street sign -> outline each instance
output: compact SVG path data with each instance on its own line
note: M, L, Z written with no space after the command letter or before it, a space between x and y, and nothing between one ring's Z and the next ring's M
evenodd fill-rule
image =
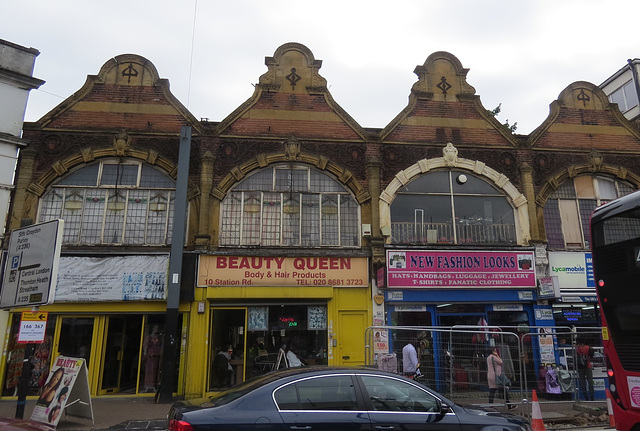
M18 335L18 343L41 343L44 341L48 316L48 312L35 311L31 312L23 312Z
M7 260L3 278L2 290L0 294L0 308L6 308L42 305L52 303L54 298L62 239L64 220L53 220L12 231L7 252Z

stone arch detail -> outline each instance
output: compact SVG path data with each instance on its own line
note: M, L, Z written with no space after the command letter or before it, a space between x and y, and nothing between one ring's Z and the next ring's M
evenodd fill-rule
M518 245L529 245L530 237L530 222L527 208L527 199L510 181L506 176L491 168L481 161L460 158L456 158L452 164L450 156L430 159L423 159L404 170L399 172L381 193L379 204L380 212L380 224L382 234L389 243L391 231L390 208L398 190L416 177L440 168L466 170L485 179L503 191L515 209L515 219Z
M314 167L322 171L329 172L344 186L353 194L357 202L361 205L371 200L371 196L355 178L353 174L348 170L331 161L324 156L319 156L306 153L300 152L295 160L292 160L286 152L274 154L258 154L252 159L243 164L233 168L230 173L217 184L213 189L211 193L215 199L222 201L232 187L255 170L261 169L270 165L283 163L294 164L306 164Z

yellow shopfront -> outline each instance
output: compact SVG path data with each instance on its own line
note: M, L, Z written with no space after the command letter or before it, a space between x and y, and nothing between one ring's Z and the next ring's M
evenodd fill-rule
M185 397L218 391L274 369L304 365L364 365L364 331L371 321L371 299L368 278L368 260L364 257L259 257L201 255L198 268L195 311L191 312L191 329L187 370L207 370L199 379L187 375Z
M60 355L85 359L87 367L90 393L94 396L115 394L124 395L152 394L156 392L160 381L164 338L165 303L145 304L144 309L127 304L111 304L99 306L44 306L39 309L48 313L44 342L35 344L32 360L32 370L28 382L28 396L37 396L46 380L54 358ZM26 348L26 344L17 342L22 310L17 309L12 314L2 362L2 397L16 396ZM188 314L180 313L180 329L184 339L187 333ZM183 354L184 343L180 343L178 347ZM184 379L184 374L180 371L178 379Z

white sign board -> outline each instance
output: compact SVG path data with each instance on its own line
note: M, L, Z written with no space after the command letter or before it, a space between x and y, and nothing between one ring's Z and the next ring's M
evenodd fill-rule
M93 257L62 256L60 260L57 288L55 294L56 303L69 302L128 301L156 300L166 300L167 276L169 264L169 255L155 255L147 256L129 255L127 256Z
M41 343L44 341L48 316L48 312L34 311L36 312L23 312L22 315L18 337L18 343Z
M49 304L53 302L62 240L63 220L54 220L47 222L30 226L12 231L7 252L7 259L0 298L0 308L22 307Z

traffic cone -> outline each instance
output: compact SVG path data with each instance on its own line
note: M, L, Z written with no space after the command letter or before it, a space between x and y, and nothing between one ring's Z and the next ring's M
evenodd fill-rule
M614 428L614 430L616 426L615 424L615 420L613 410L611 392L607 389L606 388L607 405L609 418L609 422L610 428Z
M537 394L535 390L533 390L532 397L532 420L531 425L533 431L546 431L546 429L542 417L540 406L538 400Z

